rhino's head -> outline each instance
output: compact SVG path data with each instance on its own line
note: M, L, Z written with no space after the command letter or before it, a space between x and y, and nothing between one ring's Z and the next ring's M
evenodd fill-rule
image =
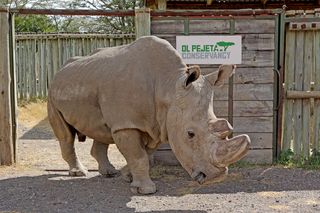
M167 120L167 125L169 142L174 153L181 164L191 176L195 180L201 184L209 180L221 180L228 172L228 165L235 162L240 159L247 153L251 141L247 135L242 135L229 139L228 137L232 131L232 127L227 120L217 118L213 111L213 90L216 86L220 86L234 73L235 65L221 65L218 71L204 76L200 74L200 68L196 66L189 67L184 76L180 77L176 84L175 99L169 109Z

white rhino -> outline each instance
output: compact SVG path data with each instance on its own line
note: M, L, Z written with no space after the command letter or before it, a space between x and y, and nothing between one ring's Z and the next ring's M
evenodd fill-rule
M77 157L74 147L75 136L78 132L80 140L84 140L84 135L94 139L91 155L98 161L99 171L102 175L111 176L115 173L115 169L109 162L106 151L109 144L115 143L127 162L127 166L123 170L123 175L127 178L132 177L131 190L136 193L147 194L156 192L156 185L150 180L148 154L152 153L161 143L168 142L178 160L195 181L201 184L209 180L221 179L227 172L227 166L243 157L248 151L250 140L247 135L241 135L228 140L227 136L233 131L231 125L224 119L218 119L215 115L213 109L213 90L233 74L235 66L231 65L221 65L218 71L205 76L201 75L199 66L187 67L178 53L168 42L153 36L143 37L128 45L102 49L88 56L70 60L56 75L50 87L48 98L48 118L60 145L63 159L69 164L71 176L86 175L87 171Z

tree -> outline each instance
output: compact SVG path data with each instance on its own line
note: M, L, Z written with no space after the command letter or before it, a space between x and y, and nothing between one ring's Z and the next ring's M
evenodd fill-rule
M66 16L37 16L33 15L23 16L17 15L16 18L18 32L50 32L54 31L59 32L87 32L120 33L134 33L134 17L88 17ZM80 9L118 10L133 10L142 6L143 6L143 0L73 0L69 1L63 0L0 0L0 5L8 6L12 8L39 8L44 9L57 8Z
M15 31L18 32L25 32L44 33L54 32L57 30L56 29L52 21L48 16L42 15L17 15L15 19Z
M142 7L144 2L143 0L81 0L74 2L81 8L89 8L103 10L133 10L137 8ZM134 33L134 17L98 17L96 24L94 28L96 31L113 33L115 32L130 33Z

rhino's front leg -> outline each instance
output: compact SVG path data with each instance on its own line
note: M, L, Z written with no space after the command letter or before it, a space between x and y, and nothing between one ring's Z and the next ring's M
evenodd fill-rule
M156 188L155 184L151 180L149 174L149 160L148 155L145 149L145 147L142 141L141 134L138 130L122 130L113 134L114 141L118 148L125 158L128 164L129 169L132 176L131 189L132 193L149 194L156 192Z
M95 158L98 163L99 172L102 176L109 177L113 177L117 175L118 173L116 169L114 167L110 162L107 155L109 144L105 144L94 140L91 151L91 155Z

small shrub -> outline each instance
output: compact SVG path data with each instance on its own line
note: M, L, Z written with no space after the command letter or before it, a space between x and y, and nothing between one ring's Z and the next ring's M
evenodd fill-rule
M278 161L278 163L285 166L301 168L310 169L320 169L320 152L316 150L314 150L313 149L312 154L309 158L301 156L302 155L297 155L290 149L282 152L281 151L280 157Z

